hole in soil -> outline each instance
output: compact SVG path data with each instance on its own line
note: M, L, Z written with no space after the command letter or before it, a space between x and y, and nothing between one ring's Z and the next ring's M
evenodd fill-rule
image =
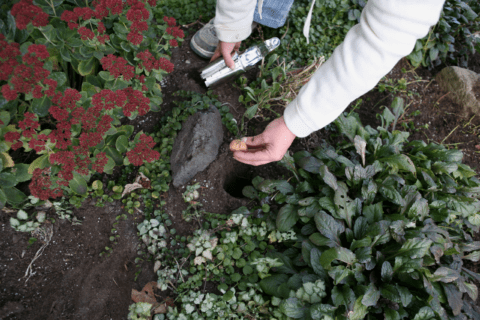
M243 188L246 186L251 185L251 179L247 179L246 177L242 177L234 175L233 176L227 177L225 180L224 186L224 190L233 197L238 198L245 198L242 193Z

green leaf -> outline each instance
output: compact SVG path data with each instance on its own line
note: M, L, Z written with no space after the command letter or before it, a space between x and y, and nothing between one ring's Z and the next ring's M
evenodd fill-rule
M248 108L244 114L248 119L252 119L255 115L257 111L258 108L258 104L256 104Z
M34 170L38 168L41 169L42 169L49 165L49 156L48 154L44 154L33 161L30 165L28 169L28 173L31 174L33 174Z
M279 309L282 313L291 318L298 319L304 319L305 315L306 308L303 305L301 301L296 298L288 298L290 299L283 300L279 307Z
M94 57L91 58L87 60L81 61L80 62L78 66L78 70L80 74L80 75L85 76L90 75L95 70L96 60Z
M397 284L396 286L400 297L400 300L403 306L406 307L411 303L413 296L408 288L404 287L401 286Z
M449 284L442 284L443 287L448 301L449 306L451 307L454 316L460 314L463 303L462 296L463 295L457 288L454 284L453 284L447 283Z
M6 111L0 111L0 120L2 124L1 123L0 127L6 127L9 123L11 119L10 117L10 113Z
M57 87L63 86L67 81L67 77L65 73L63 72L52 72L49 76L50 79L57 81Z
M356 134L358 128L360 124L356 118L352 116L344 117L342 113L334 122L337 127L338 127L339 131L347 136L352 143L354 142L354 138Z
M412 259L421 258L428 253L429 249L433 242L429 239L412 238L414 239L409 239L404 243L400 249L396 254L398 256L406 256Z
M384 308L384 312L385 320L399 320L401 319L399 313L395 310L388 308Z
M416 173L416 169L414 164L412 160L407 156L403 154L397 154L399 155L395 155L379 159L379 161L387 164L395 170L395 173L398 169L410 172L414 174Z
M69 181L69 186L71 190L75 193L82 195L86 195L88 187L86 182L84 178L79 174L77 172L73 172L73 179Z
M113 75L112 75L107 71L100 71L98 74L103 80L107 81L111 81L115 79Z
M344 225L339 222L329 215L323 211L319 211L321 212L316 213L314 217L315 223L318 231L323 235L328 238L332 240L336 246L341 246L341 242L339 237L342 232L346 231Z
M294 226L297 221L299 217L295 209L295 206L291 205L292 204L287 204L281 208L277 216L276 221L276 225L278 230L281 231L289 231Z
M23 210L19 210L17 213L17 219L22 220L27 220L28 218L28 214Z
M317 304L312 305L310 308L310 314L312 318L312 319L317 320L325 319L324 315L325 316L327 316L332 317L333 313L336 309L334 306L326 304L317 303Z
M40 117L43 117L48 115L49 113L48 112L52 104L52 103L49 97L45 95L41 98L37 99L33 99L31 104L32 110L35 113Z
M435 317L434 311L429 307L427 306L423 307L422 307L415 316L413 320L427 320L434 319Z
M312 268L316 274L320 276L321 278L325 280L327 278L327 274L320 262L321 252L317 248L313 248L310 252L310 261Z
M115 144L116 148L119 151L117 152L123 153L127 151L128 143L128 138L124 135L122 135L118 137Z
M25 194L16 188L14 187L10 188L4 188L3 190L7 199L7 202L12 204L14 205L18 205L22 203L27 198Z
M106 146L103 150L107 155L108 156L113 159L116 165L122 165L123 163L123 157L117 150L117 149L111 146Z
M114 27L113 28L116 33L124 34L128 34L129 32L128 30L123 24L119 23L114 23Z
M3 209L5 206L7 202L7 199L4 191L0 187L0 209Z
M473 301L476 301L478 296L478 289L476 285L474 284L472 284L465 282L463 284L466 290L466 291L470 297Z
M452 282L458 279L460 276L459 272L446 267L441 267L437 269L433 275L435 280L440 281L446 283Z
M331 262L334 260L339 260L347 264L351 264L355 262L356 261L356 257L354 253L348 249L341 247L335 247L323 252L320 258L320 262L324 269L329 270L331 267Z
M366 292L361 301L365 306L375 306L377 303L380 297L380 291L376 288L374 284L371 283L368 287L367 291Z
M336 218L340 218L346 221L348 227L352 229L352 219L355 213L355 203L348 196L348 188L343 182L339 182L338 187L335 192L334 200L336 207Z
M387 261L385 261L382 265L381 273L381 277L383 282L390 282L392 278L393 274L393 270L391 264Z
M348 319L351 320L361 320L365 318L365 317L368 313L368 307L362 303L363 299L363 296L360 296L355 302L352 312L353 313L349 313L349 315Z
M396 287L392 285L386 284L385 286L385 284L380 288L381 296L389 300L394 302L399 303L401 302L400 296L398 292Z
M254 199L258 197L258 193L255 188L252 187L254 186L247 186L242 189L242 194L246 197L250 199Z
M7 172L4 172L0 173L0 186L4 188L9 188L13 187L18 183L14 174L12 173Z
M368 223L372 224L379 221L383 219L383 205L382 201L372 205L365 206L363 209L363 214L368 221Z
M285 298L287 297L281 295L278 289L278 287L282 284L287 282L289 278L286 274L275 274L261 280L259 284L262 290L267 294L271 296L276 296L280 298Z
M355 302L356 298L354 293L352 289L347 285L336 285L332 290L331 294L332 300L335 306L337 307L341 305L345 306L349 309Z
M321 176L325 183L329 186L334 190L336 190L338 189L337 180L335 176L329 171L327 166L326 165L322 165L319 170L319 172Z

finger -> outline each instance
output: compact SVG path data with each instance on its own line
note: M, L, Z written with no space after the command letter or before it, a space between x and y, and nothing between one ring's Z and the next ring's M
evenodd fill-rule
M231 54L234 48L235 44L236 43L222 43L220 50L221 50L221 53L225 60L226 65L231 69L233 69L235 68L235 64L232 58L232 56Z
M238 160L243 162L246 161L252 161L256 162L261 161L266 161L270 162L275 160L268 149L260 149L257 151L246 151L248 152L237 151L233 153L234 158Z
M256 166L267 164L273 161L251 161L241 160L237 158L234 157L234 159L245 164Z
M211 62L215 60L221 56L222 55L219 47L217 47L215 51L213 56L212 57L210 61Z
M238 52L240 48L241 42L237 42L234 47L234 52Z
M263 136L263 134L258 135L253 137L248 137L242 138L242 141L244 141L249 149L255 149L261 147L265 147L267 143L266 142Z

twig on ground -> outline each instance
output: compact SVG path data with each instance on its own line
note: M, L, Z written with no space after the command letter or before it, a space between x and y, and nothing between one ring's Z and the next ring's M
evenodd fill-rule
M182 25L182 27L187 28L188 28L196 24L201 23L199 24L204 25L201 21L202 16L200 15L198 20L192 23L186 25Z
M443 143L451 134L453 134L453 132L460 126L458 125L444 138L440 144L444 144Z

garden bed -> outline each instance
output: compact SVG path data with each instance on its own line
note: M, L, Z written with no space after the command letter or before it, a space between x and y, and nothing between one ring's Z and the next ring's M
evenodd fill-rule
M103 319L126 319L131 298L131 288L139 290L148 282L156 280L152 262L141 262L141 272L135 282L138 238L136 224L144 219L138 210L117 226L120 237L109 258L99 256L106 246L110 246L109 235L116 216L122 212L123 205L119 200L100 208L94 206L94 201L87 200L74 214L83 224L76 225L52 215L55 220L52 241L34 264L34 273L27 282L23 276L34 255L42 245L41 240L29 245L29 234L16 232L9 226L9 219L12 213L2 212L0 216L0 319ZM404 96L407 105L411 103L406 114L419 110L421 115L409 117L414 124L411 139L430 140L460 149L464 152L464 161L478 172L480 140L479 135L480 115L458 114L459 106L450 100L438 87L431 72L421 68L415 71L422 79L414 78L414 72L403 73L401 69L412 69L403 59L387 77L395 86L402 77L413 83L392 93L375 89L360 98L364 100L356 110L364 124L377 127L380 123L376 116L381 110L381 106L389 106L395 96ZM250 201L241 196L241 189L256 176L275 179L289 176L289 172L274 163L258 167L252 167L241 164L232 159L228 146L233 137L224 127L224 139L217 158L208 168L193 179L201 184L200 197L204 211L226 214ZM190 33L180 48L172 50L172 60L176 70L166 78L162 109L159 113L149 113L130 122L135 128L135 133L139 131L152 132L162 115L174 107L173 101L178 98L172 94L179 90L190 90L202 93L207 92L197 72L207 62L197 57L189 48L189 39L198 26L187 29ZM189 235L199 226L194 222L186 223L181 218L181 213L187 206L181 195L184 190L172 187L163 198L166 202L166 211L172 219L173 225L179 235ZM220 102L228 104L233 115L239 121L246 109L237 101L241 91L230 84L225 84L213 90ZM321 130L304 139L296 139L291 148L292 152L303 150L311 151L332 134L328 131ZM248 122L248 135L259 134L268 122L255 119ZM477 53L469 67L472 71L480 72L480 59ZM257 70L253 69L247 76L255 78ZM478 267L476 263L471 265L472 270L477 271ZM427 123L429 128L419 128ZM105 176L104 182L112 178ZM168 291L161 297L167 298Z

